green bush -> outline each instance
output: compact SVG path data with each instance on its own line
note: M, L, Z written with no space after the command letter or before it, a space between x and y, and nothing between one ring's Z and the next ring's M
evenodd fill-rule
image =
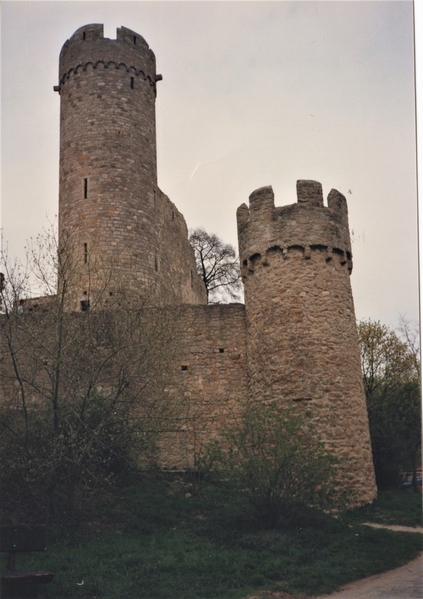
M232 480L240 491L246 495L256 517L263 526L268 527L275 526L282 516L288 517L302 506L310 506L320 510L342 505L342 494L337 485L337 478L340 461L326 451L316 435L315 431L306 418L288 409L281 410L274 401L269 405L256 403L247 406L242 420L238 426L226 431L224 435L226 448L220 459L220 467Z
M58 418L54 419L53 410L47 406L40 406L26 411L26 422L21 412L8 410L0 414L0 480L2 491L2 515L4 520L24 522L31 520L39 522L65 521L70 522L88 517L97 511L112 484L122 479L136 463L140 454L146 452L147 448L143 437L137 429L136 420L131 419L125 406L113 405L104 397L94 395L88 399L84 399L85 407L82 413L80 403L67 406L61 410Z

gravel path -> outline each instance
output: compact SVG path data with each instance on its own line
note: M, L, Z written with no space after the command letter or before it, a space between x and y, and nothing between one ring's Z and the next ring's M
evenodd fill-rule
M383 528L395 531L406 532L408 532L423 533L423 527L411 527L399 525L383 525L375 523L369 523L367 522L362 524L368 526L375 528Z
M329 595L318 596L317 599L423 599L423 553L420 556L411 562L399 568L387 572L350 583L341 588L341 590ZM395 531L423 533L423 527L411 527L396 525L384 525L366 522L362 524L376 528L383 528Z
M341 590L329 595L320 596L314 599L423 599L423 553L420 556L411 562L401 567L382 574L372 576L346 585Z
M350 583L334 593L312 598L316 599L423 599L423 553L413 561L399 568ZM397 525L383 525L371 523L363 523L364 525L379 528L384 528L396 531L423 533L423 527L409 527ZM270 597L277 599L293 599L293 596L286 593L275 591L268 591L256 596L252 596L247 599L263 599Z

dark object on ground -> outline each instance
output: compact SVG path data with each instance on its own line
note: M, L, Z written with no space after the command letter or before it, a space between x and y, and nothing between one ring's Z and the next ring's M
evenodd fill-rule
M0 550L8 553L7 570L1 572L1 583L2 597L13 596L17 593L21 596L32 597L38 597L39 584L51 582L54 577L54 573L45 570L27 571L16 571L16 554L19 552L46 551L45 532L44 526L1 526Z
M412 481L406 481L402 483L400 488L403 489L409 489L413 488L413 484ZM420 480L422 479L416 481L417 488L418 487L419 487L421 492L422 485L422 481Z

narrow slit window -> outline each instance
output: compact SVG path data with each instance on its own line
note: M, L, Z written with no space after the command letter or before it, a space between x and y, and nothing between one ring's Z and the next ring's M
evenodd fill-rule
M158 272L159 268L159 262L158 258L157 253L155 253L154 258L154 263L155 271Z
M136 45L136 43L137 39L135 35L133 37L133 44Z
M134 89L134 85L135 81L134 77L131 76L130 81L130 85L131 89Z
M88 179L86 178L84 178L84 199L87 199L88 195Z
M85 40L86 40L86 34L85 30L82 34L82 39Z
M86 243L84 243L84 264L87 264L88 260L88 244Z

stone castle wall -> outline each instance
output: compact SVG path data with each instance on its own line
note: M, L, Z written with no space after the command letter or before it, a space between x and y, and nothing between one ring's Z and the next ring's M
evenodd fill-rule
M218 438L222 427L230 425L239 415L248 396L247 355L247 346L245 316L245 306L241 304L230 305L184 306L175 309L174 316L175 334L177 341L169 370L169 377L165 391L178 407L182 424L181 428L165 435L161 443L162 451L160 459L162 464L169 468L185 468L193 465L196 456L200 455L205 443Z
M157 297L162 298L171 298L171 303L186 304L207 304L207 298L204 283L197 273L194 253L188 241L188 229L184 218L177 208L164 193L157 189L155 214L156 222L155 238L158 250L155 256L155 269L157 277Z
M124 309L70 313L59 314L56 297L51 299L52 307L37 303L29 305L20 313L14 313L8 323L3 315L0 322L5 334L0 335L0 350L3 357L0 390L2 408L20 409L23 389L28 405L48 405L54 392L55 376L53 358L57 349L57 325L60 320L63 339L62 365L60 369L59 396L61 402L74 402L88 393L99 393L106 397L118 395L119 379L125 379L131 394L124 401L136 401L146 424L151 419L145 412L151 404L160 413L158 417L163 434L159 438L161 450L157 458L160 465L167 468L185 469L194 465L195 456L199 455L207 442L219 437L222 427L229 425L239 416L248 394L245 306L241 304L223 305L186 305L157 308L143 307L138 316ZM19 348L16 364L21 377L21 386L18 381L7 343L8 338L14 348Z

